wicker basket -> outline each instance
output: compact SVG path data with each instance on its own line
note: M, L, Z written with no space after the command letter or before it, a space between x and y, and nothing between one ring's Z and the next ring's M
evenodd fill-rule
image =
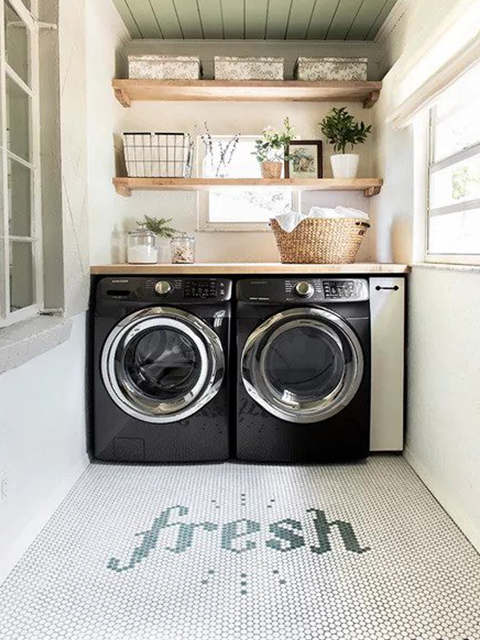
M331 219L312 218L302 220L294 230L289 233L284 231L275 218L270 221L274 234L282 263L305 263L318 264L353 263L368 228L371 224L360 218L343 218Z

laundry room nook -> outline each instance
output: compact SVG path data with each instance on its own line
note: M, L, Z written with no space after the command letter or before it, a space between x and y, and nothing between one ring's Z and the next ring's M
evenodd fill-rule
M480 122L480 0L0 0L0 640L480 640Z

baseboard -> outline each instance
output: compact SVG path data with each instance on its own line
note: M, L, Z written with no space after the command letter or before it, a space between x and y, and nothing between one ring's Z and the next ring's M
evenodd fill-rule
M68 494L87 467L89 463L87 456L71 469L68 475L59 486L44 502L38 512L23 531L19 535L15 542L6 549L2 549L2 557L0 563L0 585L1 585L44 527Z
M459 528L480 554L480 529L470 518L466 512L460 507L458 497L451 493L444 485L431 475L431 474L407 447L404 452L404 458Z

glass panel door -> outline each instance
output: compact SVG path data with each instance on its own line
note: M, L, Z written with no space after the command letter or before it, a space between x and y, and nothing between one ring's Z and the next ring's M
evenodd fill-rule
M340 341L323 329L322 325L287 327L279 332L275 332L265 345L262 359L262 373L271 392L287 405L300 406L323 400L331 394L342 382L345 367L343 354Z
M364 364L363 351L357 336L349 324L336 314L325 309L309 308L299 308L283 311L269 318L250 334L242 353L241 362L242 381L249 395L270 413L284 420L295 423L307 423L320 422L341 410L352 400L358 390L363 376Z
M21 18L9 2L6 2L4 16L5 36L6 62L19 77L28 85L30 85L30 37L28 28Z
M133 341L129 343L124 353L119 351L117 357L117 372L120 378L127 379L141 396L163 402L168 402L185 396L193 389L198 381L202 367L198 349L190 337L175 329L162 328L143 331Z

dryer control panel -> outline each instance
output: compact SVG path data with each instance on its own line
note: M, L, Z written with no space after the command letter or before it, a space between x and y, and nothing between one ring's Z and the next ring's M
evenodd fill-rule
M363 278L334 277L324 278L260 278L239 280L237 293L239 301L266 303L301 302L299 301L319 303L334 302L361 302L369 300L369 290L368 281Z

